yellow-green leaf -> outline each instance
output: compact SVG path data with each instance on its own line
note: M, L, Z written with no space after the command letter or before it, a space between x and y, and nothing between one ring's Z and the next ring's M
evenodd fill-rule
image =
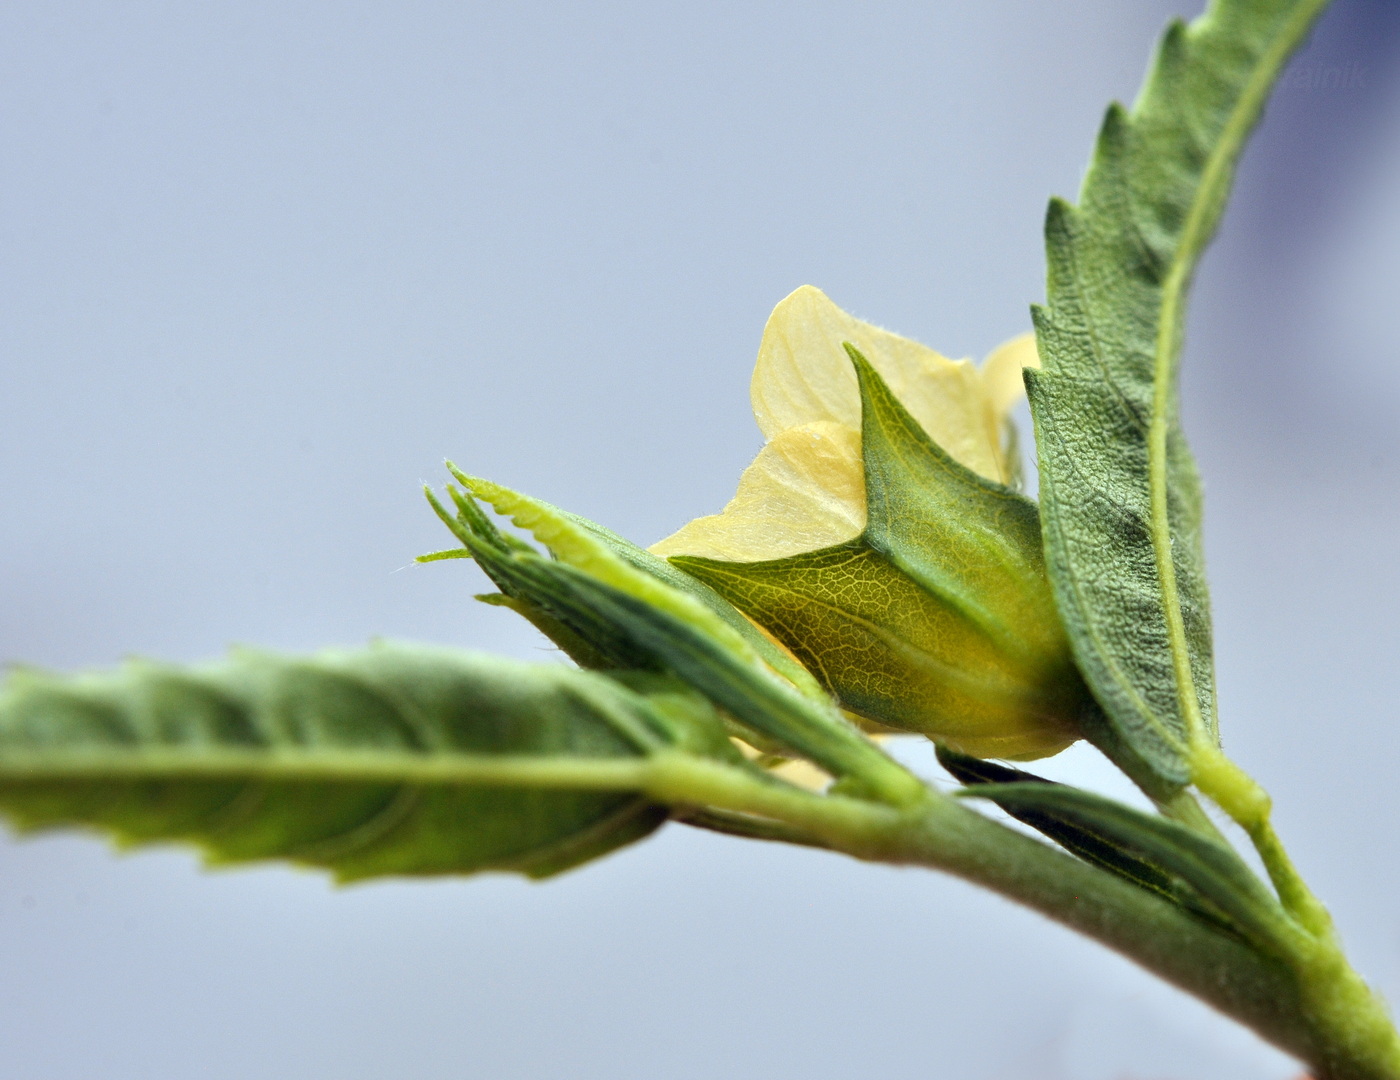
M650 833L668 812L638 792L635 766L655 750L688 747L727 749L718 720L702 699L663 679L633 684L557 665L527 664L441 648L381 644L361 651L331 650L298 659L242 651L223 661L184 669L136 661L119 670L68 677L18 671L0 689L0 811L21 829L80 827L97 830L125 845L175 841L196 845L214 864L276 859L329 870L340 879L505 870L543 877L596 857Z

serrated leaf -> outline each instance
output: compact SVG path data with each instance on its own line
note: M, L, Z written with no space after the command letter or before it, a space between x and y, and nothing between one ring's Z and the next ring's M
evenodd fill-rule
M1075 719L1085 697L1045 579L1035 505L957 462L928 436L857 350L848 346L859 381L867 515L863 533L848 543L774 560L737 562L677 556L672 561L715 588L789 647L851 711L890 727L921 732L980 756L1028 758L1055 752L1079 737Z
M242 651L222 662L186 669L133 661L118 671L67 678L29 672L14 673L0 691L0 811L22 830L75 826L97 829L125 845L178 840L198 846L213 864L275 859L327 869L343 881L386 875L426 875L510 869L536 878L570 868L643 837L661 824L667 810L637 793L627 770L654 750L681 746L706 754L730 752L717 719L704 703L680 687L654 679L633 689L604 676L553 665L527 664L439 648L378 645L362 651L330 651L295 659Z
M1043 369L1026 375L1038 446L1041 506L1049 573L1082 670L1106 713L1109 726L1096 741L1150 793L1161 799L1190 780L1192 746L1213 746L1217 739L1209 604L1202 557L1200 484L1180 426L1176 374L1186 298L1197 260L1214 232L1242 148L1285 61L1306 34L1327 0L1215 0L1200 19L1170 26L1133 110L1109 109L1077 206L1053 201L1047 218L1048 304L1034 314Z

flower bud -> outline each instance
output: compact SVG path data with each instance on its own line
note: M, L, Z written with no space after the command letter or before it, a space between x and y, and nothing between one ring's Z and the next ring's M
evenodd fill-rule
M1036 359L1029 337L1008 343L980 369L854 319L809 287L779 304L766 329L752 388L756 414L769 442L741 479L738 494L721 515L698 519L652 549L715 589L788 648L849 711L879 726L918 732L970 755L1024 760L1053 754L1078 738L1077 717L1087 698L1045 576L1036 505L1012 489L1014 444L1007 437L1007 413L1018 398L1021 366Z

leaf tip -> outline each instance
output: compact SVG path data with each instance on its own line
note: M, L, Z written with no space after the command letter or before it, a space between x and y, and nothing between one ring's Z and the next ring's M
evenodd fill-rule
M1048 240L1052 242L1058 239L1067 240L1071 238L1077 221L1078 211L1072 202L1060 196L1052 196L1047 205L1045 224L1045 232Z

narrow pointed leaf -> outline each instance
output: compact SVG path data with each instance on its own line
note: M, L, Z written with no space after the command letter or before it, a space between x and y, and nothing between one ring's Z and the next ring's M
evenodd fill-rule
M1177 875L1119 843L1114 835L1042 805L1018 805L1012 799L1002 807L1013 817L1035 829L1080 858L1184 907L1215 925L1236 932L1229 920ZM955 778L968 787L1001 784L1037 784L1062 786L1026 771L957 753L944 745L937 748L937 759Z
M1153 863L1128 851L1104 834L1043 808L1028 808L1009 804L1007 810L1013 817L1034 828L1078 856L1158 894L1173 898L1173 877ZM955 752L941 745L937 753L938 760L957 780L970 788L994 784L1053 784L1053 782L1025 771Z
M1014 816L1039 815L1061 832L1068 826L1078 829L1080 837L1092 837L1100 854L1115 852L1120 872L1128 867L1123 855L1139 866L1152 866L1169 878L1178 878L1261 950L1274 950L1289 932L1288 920L1271 894L1232 850L1176 822L1144 813L1095 794L1065 785L1046 783L1037 778L1031 782L981 783L958 792L965 797L990 799Z
M683 689L654 680L637 690L603 676L554 665L532 665L437 648L380 645L361 651L330 651L299 660L243 651L220 663L181 669L136 661L114 672L66 678L28 672L12 674L0 692L0 811L22 830L74 826L96 829L124 844L177 841L195 844L213 864L275 859L324 868L341 880L387 875L452 874L501 869L542 877L597 857L648 834L665 819L666 810L637 793L637 766L658 749L681 747L722 754L728 745L711 710Z
M1213 234L1243 146L1284 63L1308 32L1327 0L1214 0L1201 19L1169 27L1141 94L1130 112L1115 104L1108 112L1077 206L1052 202L1046 224L1048 266L1047 305L1035 315L1043 371L1026 373L1037 439L1042 516L1050 577L1081 666L1111 725L1097 742L1157 798L1190 781L1190 748L1216 741L1210 617L1200 539L1201 489L1180 425L1176 376L1186 297L1198 258Z

